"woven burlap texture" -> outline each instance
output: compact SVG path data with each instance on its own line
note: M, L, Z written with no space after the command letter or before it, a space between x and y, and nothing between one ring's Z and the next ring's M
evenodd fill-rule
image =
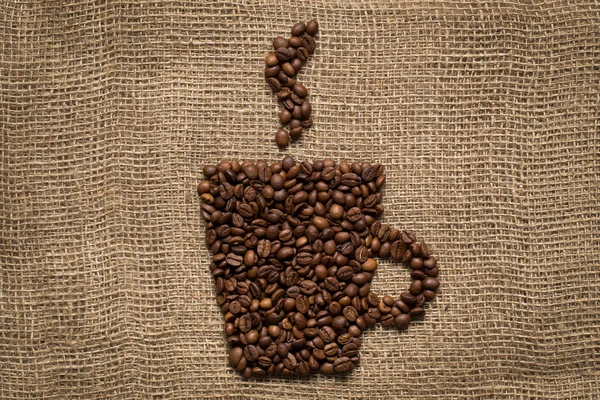
M0 10L0 197L0 398L5 399L279 399L531 399L598 398L600 387L600 112L600 5L593 1L444 2L375 0L251 1L1 1ZM280 159L286 152L300 159L368 160L385 164L388 177L384 195L385 221L398 228L414 229L440 260L442 287L425 318L402 333L379 327L364 334L360 366L347 378L271 379L244 382L227 365L221 313L215 301L196 186L204 164L226 159ZM317 51L298 78L309 87L316 125L284 153L273 144L279 107L263 78L264 57L276 35L288 35L292 23L314 17L321 23ZM384 260L374 280L375 291L397 295L410 283L407 269Z

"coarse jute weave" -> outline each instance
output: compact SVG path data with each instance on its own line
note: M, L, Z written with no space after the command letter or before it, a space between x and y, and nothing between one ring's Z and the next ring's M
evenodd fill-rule
M393 0L233 1L0 1L0 16L0 222L0 399L282 399L599 399L600 388L600 4L595 1L397 1ZM225 159L281 159L273 140L279 107L262 78L263 59L275 35L288 34L293 22L317 17L321 27L317 50L300 77L311 92L315 124L288 152L301 159L371 160L386 164L385 221L399 228L411 228L428 241L442 268L440 296L429 306L426 318L402 333L379 327L364 334L360 366L348 378L272 379L244 382L227 366L221 314L215 302L196 186L203 165ZM407 270L385 261L373 281L376 291L398 295L410 282Z

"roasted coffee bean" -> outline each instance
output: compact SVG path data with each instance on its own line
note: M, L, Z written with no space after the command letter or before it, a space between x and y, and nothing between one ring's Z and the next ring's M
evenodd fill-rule
M307 26L303 23L298 23L294 25L291 30L291 35L294 36L300 37L301 36L305 33L306 27Z
M230 350L228 358L229 362L230 365L234 368L236 368L239 364L243 357L243 349L240 347L235 347Z
M304 127L300 126L290 130L290 137L294 140L298 140L302 134L303 130L303 128Z
M280 147L285 147L288 145L289 141L289 133L284 129L279 129L276 133L276 144Z
M306 33L307 33L312 36L315 36L318 32L318 27L319 29L318 22L315 20L310 20L306 25L306 29L305 27Z
M349 358L344 356L345 357L340 357L335 360L333 364L333 367L336 372L340 373L344 373L349 371L354 368L354 364L352 362Z
M394 324L397 330L403 330L407 328L411 320L411 319L410 315L406 314L400 314L394 318Z
M272 77L269 77L267 80L268 85L272 88L271 89L275 91L279 91L281 89L281 85L280 81L276 78Z
M280 48L286 48L288 47L288 43L287 39L283 38L282 36L278 36L278 37L274 39L273 44L274 49L276 50ZM306 26L310 25L310 21L309 24Z
M265 57L265 62L268 67L272 67L273 66L278 65L279 61L276 55L277 54L271 53Z
M300 60L301 63L306 62L309 56L309 53L307 49L303 47L298 47L296 53L297 59Z
M306 97L308 95L308 91L302 84L296 83L293 87L293 92L297 95L302 98Z
M292 36L288 41L289 45L293 47L293 48L297 48L301 46L303 42L301 38L297 36Z
M294 59L290 61L290 63L294 69L297 74L301 69L303 65L303 61L302 60L298 58L294 58ZM299 52L298 53L297 51L296 56L298 56Z
M359 358L360 337L363 330L378 323L404 331L412 320L424 316L424 303L434 299L439 286L437 260L429 255L428 246L423 242L417 242L414 233L391 228L376 219L382 212L381 193L376 183L382 176L380 164L342 162L337 167L332 160L297 163L289 156L270 165L261 160L255 163L222 162L204 171L208 180L198 185L198 192L203 203L201 211L206 221L206 242L212 253L210 271L214 278L217 301L224 316L224 331L231 347L229 364L244 377L278 374L301 375L317 371L333 374L351 370ZM370 288L378 264L375 256L389 256L410 264L412 284L397 300L390 296L378 297ZM292 119L289 126L300 127L300 119Z
M304 35L300 43L301 46L305 47L310 54L314 53L314 52L316 48L316 42L314 38L312 36L308 35Z
M439 280L435 278L429 277L427 277L423 279L422 284L423 288L428 289L426 290L436 291L438 288L440 284Z
M254 345L250 344L245 347L243 351L243 354L245 358L248 362L253 362L257 360L259 356L258 350L257 349Z

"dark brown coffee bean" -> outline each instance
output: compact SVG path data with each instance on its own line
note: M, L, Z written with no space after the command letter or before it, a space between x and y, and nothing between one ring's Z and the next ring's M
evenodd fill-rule
M406 250L403 255L401 261L406 264L407 263L408 263L412 260L412 256L413 256L411 251L410 250Z
M345 357L340 357L334 361L333 366L334 370L339 373L344 373L349 371L353 369L354 368L354 364L352 362L349 358L344 356Z
M309 56L309 53L307 49L303 47L298 47L300 48L297 48L296 56L298 60L300 60L301 63L306 62Z
M290 60L291 58L291 53L288 49L287 43L287 39L285 48L284 46L277 48L275 54L278 59L279 63L284 63Z
M236 267L240 266L243 262L243 257L239 255L231 253L232 254L227 255L226 261L229 266Z
M377 178L377 170L374 166L369 166L362 171L361 175L363 182L370 182Z
M277 77L281 70L281 68L278 64L274 66L265 68L265 69L264 73L266 78L269 78L268 81L272 88L273 86L270 82L270 78L277 80ZM277 90L279 89L275 89L273 90Z
M273 44L274 49L276 50L280 48L286 48L288 47L288 43L287 39L286 39L281 36L279 36L274 39Z
M308 299L304 296L300 296L296 298L295 303L296 308L298 312L304 313L308 312L309 308L309 303Z
M353 173L342 174L342 184L347 185L345 186L353 187L361 184L361 179L357 174Z
M292 111L292 115L293 119L291 122L295 123L294 124L293 126L290 122L290 129L293 129L301 126L301 119L300 121L301 115L301 106L296 105Z
M406 330L409 325L411 321L411 319L410 315L406 314L400 314L394 318L394 326L399 330Z
M257 360L259 356L258 350L257 349L254 345L250 344L251 345L248 345L244 348L243 353L244 356L248 362L253 362Z
M228 357L229 364L234 368L236 368L239 364L243 357L243 349L240 347L235 347L230 350Z
M261 356L257 358L257 363L261 368L266 369L267 369L272 366L272 359L267 356Z
M422 307L415 307L410 311L410 315L412 319L418 318L424 315L425 311Z
M282 87L281 90L276 93L276 97L280 100L284 100L284 99L288 98L291 93L291 92L290 88L286 87Z
M265 57L265 62L267 66L271 67L273 66L278 65L279 61L276 55L277 54L271 53Z
M352 282L358 286L360 286L364 285L369 282L370 282L371 278L371 275L367 273L358 273L360 274L355 274L352 278Z
M411 306L417 303L416 297L407 292L403 292L400 297L401 301L410 306Z
M337 344L335 343L329 343L323 348L323 353L324 351L325 355L329 357L337 355L339 348Z
M321 327L319 331L319 336L324 343L329 343L335 340L336 335L332 328L331 327L327 325L328 326Z
M351 280L354 275L352 268L348 266L345 266L337 270L336 277L341 281L347 281Z
M284 367L290 370L291 371L295 369L297 365L297 361L293 354L292 353L288 353L287 358L286 356L283 360Z
M401 240L407 244L410 244L414 242L416 238L414 232L410 231L403 231L401 235Z
M292 36L288 41L289 45L294 48L297 48L303 45L303 42L301 38L297 36Z
M292 100L288 98L282 101L282 105L291 113L296 105L295 104ZM280 117L281 119L281 114Z
M426 259L423 264L426 269L432 269L436 267L437 263L437 259L435 257L431 257L427 259Z
M334 375L336 371L332 363L327 362L322 364L321 364L319 368L319 372L325 375Z
M281 85L280 81L276 78L272 77L270 77L267 81L272 90L277 91L278 91L281 89Z
M301 36L305 33L306 27L307 26L303 23L297 23L292 27L291 32L292 36L296 36L300 37Z
M297 83L293 86L293 90L295 94L302 98L306 97L308 94L308 90L301 84Z
M303 131L303 127L301 126L290 130L290 137L294 140L298 140L301 136Z
M318 32L319 26L317 21L315 20L310 20L306 25L306 33L307 33L312 36L315 36Z
M296 106L300 106L303 104L304 100L304 99L299 96L294 92L292 92L289 97L294 103ZM301 114L301 108L298 107L298 114L296 115L300 115L296 118L300 118ZM294 112L291 114L295 115ZM296 110L296 107L293 109Z
M436 291L438 288L440 284L439 280L435 278L429 277L427 277L423 279L422 284L423 288L428 289L426 290Z
M275 136L276 144L280 147L286 147L289 143L289 133L284 129L278 129L276 133L276 138Z
M424 265L423 262L423 260L419 257L415 257L411 259L410 264L410 265L412 269L422 269Z
M398 240L393 242L390 249L390 256L396 260L400 260L403 259L404 254L406 251L406 243Z
M410 293L414 296L415 296L419 295L422 291L422 282L419 280L414 280L411 284L409 290Z
M348 326L348 320L343 316L336 316L332 321L331 325L334 330L339 332L340 331L345 331Z
M426 301L431 301L435 298L436 294L436 292L431 290L424 290L423 293L423 295Z
M276 97L277 96L279 101L282 101L288 97L291 93L291 88L287 86L285 86L289 84L289 80L290 78L282 71L280 71L277 75L276 77L280 82L282 86L281 90L276 93ZM280 98L277 94L282 92L287 92L287 96ZM286 89L285 91L283 90Z
M310 54L313 54L316 48L316 42L314 38L312 36L308 35L304 35L302 38L298 47L301 46L305 47Z
M297 58L291 60L290 63L294 69L297 74L301 69L303 65L302 61ZM281 78L280 79L281 81ZM288 80L289 82L289 79ZM289 90L289 87L288 88Z
M269 240L262 240L258 242L257 251L258 256L263 258L267 258L270 254L271 250L271 244Z
M345 345L344 345L342 349L342 354L347 357L352 357L358 354L358 350L359 346L354 343L349 343Z
M420 255L424 258L426 259L430 257L430 254L428 245L423 241L420 244Z

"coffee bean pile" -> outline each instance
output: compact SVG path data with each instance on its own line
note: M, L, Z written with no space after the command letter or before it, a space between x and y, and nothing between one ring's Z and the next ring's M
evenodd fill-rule
M382 164L335 162L329 159L298 163L287 155L282 161L268 165L265 161L249 162L226 161L203 167L207 180L197 185L202 201L201 212L206 221L206 242L213 254L210 270L214 278L218 302L224 315L226 337L230 345L229 364L244 377L274 375L303 375L318 372L328 375L349 372L358 362L362 331L379 323L405 330L411 321L424 315L424 303L433 299L439 286L437 262L424 242L417 243L414 233L393 228L376 219L383 213L381 188L385 181ZM378 265L376 257L398 260L410 266L412 282L409 288L397 298L375 295L370 284Z
M308 59L309 55L314 53L316 46L316 42L314 38L318 31L318 23L314 19L306 23L296 23L291 30L291 37L287 39L280 36L272 41L275 52L268 54L265 58L265 76L268 84L276 94L277 99L282 103L283 107L279 117L280 123L284 126L289 124L289 132L282 127L276 133L276 142L279 147L287 147L290 137L295 140L299 139L305 129L310 128L314 122L310 119L312 110L311 105L307 99L308 91L306 87L296 81L296 75Z

